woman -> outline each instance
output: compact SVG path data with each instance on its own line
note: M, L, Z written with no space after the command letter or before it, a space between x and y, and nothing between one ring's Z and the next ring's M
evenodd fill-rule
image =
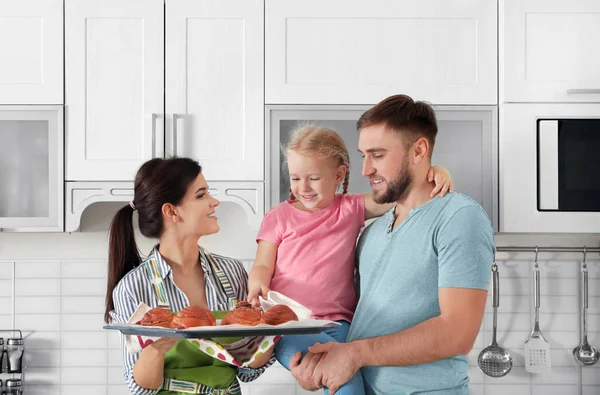
M208 186L198 163L188 158L153 159L143 164L136 175L133 201L117 212L111 224L109 248L109 268L105 320L120 323L126 322L141 301L151 307L164 306L175 312L192 305L215 310L227 310L239 300L247 300L247 274L240 261L209 253L197 245L199 237L219 232L215 209L220 202L208 194ZM185 340L162 338L135 354L129 354L123 342L124 375L130 391L135 395L178 394L179 388L199 387L198 393L213 394L215 389L221 389L220 394L240 394L239 380L246 382L256 379L274 360L271 349L247 368L238 368L208 356ZM141 259L135 240L132 220L134 211L138 211L140 232L147 237L160 239L145 261Z

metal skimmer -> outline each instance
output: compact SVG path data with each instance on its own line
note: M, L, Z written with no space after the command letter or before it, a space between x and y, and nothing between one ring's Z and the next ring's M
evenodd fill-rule
M478 359L478 364L481 370L487 375L493 377L502 377L509 373L513 365L511 354L497 344L496 338L497 326L497 311L499 304L499 277L497 264L494 262L492 269L493 280L492 284L493 318L493 336L491 344L480 352Z

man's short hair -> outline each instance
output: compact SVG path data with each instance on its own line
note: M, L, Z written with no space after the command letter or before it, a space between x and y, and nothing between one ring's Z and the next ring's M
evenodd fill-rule
M437 122L435 113L432 107L428 103L420 101L415 101L409 96L400 94L391 96L383 100L363 114L357 122L357 130L361 130L364 128L375 125L382 125L402 135L406 149L410 148L417 139L424 137L428 140L430 147L430 158L432 153L437 133Z

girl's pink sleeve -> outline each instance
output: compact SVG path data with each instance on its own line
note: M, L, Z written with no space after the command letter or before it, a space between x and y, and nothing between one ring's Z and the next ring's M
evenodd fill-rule
M359 227L364 226L365 209L364 196L361 194L348 194L344 196L343 203L346 207L348 215L355 220Z
M278 246L281 242L281 233L280 231L277 210L274 208L267 213L264 217L259 230L257 237L257 243L262 240L269 242Z

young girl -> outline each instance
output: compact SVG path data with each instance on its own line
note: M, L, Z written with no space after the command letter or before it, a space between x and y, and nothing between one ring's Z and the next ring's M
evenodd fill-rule
M269 289L279 292L297 301L312 310L313 318L337 321L341 325L316 335L285 336L276 344L275 353L280 363L289 369L290 358L297 352L306 353L310 345L332 341L345 342L357 301L354 285L355 242L366 220L382 215L392 208L393 204L378 205L374 202L371 195L351 195L347 194L349 174L349 154L341 137L331 129L308 125L297 130L287 148L287 159L290 178L290 199L275 207L265 215L257 236L258 248L255 262L249 276L249 301L256 305L260 294L265 297ZM449 175L444 169L433 167L428 175L430 181L435 180L436 187L432 193L432 197L439 192L443 196L447 190L452 188ZM360 370L353 378L339 389L335 394L365 394ZM336 194L339 184L343 185L343 194Z
M175 312L191 305L217 310L226 310L238 300L245 300L247 295L247 274L241 262L209 252L198 246L198 238L220 231L214 212L220 202L208 194L208 186L198 163L188 158L157 159L144 163L137 173L134 186L134 199L116 213L110 228L109 265L105 320L120 323L127 322L141 301L151 307L163 307ZM122 343L125 380L131 393L137 395L171 395L189 393L190 388L197 388L203 394L216 393L241 394L238 380L246 382L256 379L268 365L274 363L271 349L247 368L237 368L207 355L187 341L173 338L162 338L135 354L128 353L126 346ZM145 259L141 259L135 242L133 224L133 212L138 211L139 229L145 237L158 238L159 242Z

